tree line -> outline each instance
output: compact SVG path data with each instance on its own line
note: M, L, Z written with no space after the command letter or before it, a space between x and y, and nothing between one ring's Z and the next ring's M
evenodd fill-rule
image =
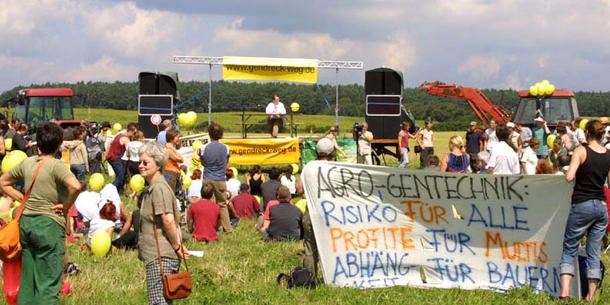
M335 87L331 85L310 85L279 83L232 82L217 81L212 83L212 112L241 111L264 111L265 106L271 101L272 94L277 93L287 108L293 101L300 104L300 112L306 114L324 114L335 115ZM33 84L27 87L64 87L73 89L75 94L74 107L104 108L130 110L137 110L138 82L80 82L73 83L55 83ZM431 119L445 124L440 124L441 129L454 130L452 125L461 125L477 118L464 100L458 99L444 98L430 95L415 88L405 88L403 92L403 106L411 111L416 119ZM339 114L349 116L365 116L365 94L363 85L353 84L339 85ZM610 116L610 91L605 92L575 91L581 116ZM482 89L481 91L494 102L510 112L515 110L519 100L518 92L514 90ZM209 82L189 81L178 84L180 99L184 101L209 87ZM179 112L189 111L208 112L208 93L205 92L182 107ZM26 87L19 86L0 94L0 101L5 107L8 100L16 95L17 91Z

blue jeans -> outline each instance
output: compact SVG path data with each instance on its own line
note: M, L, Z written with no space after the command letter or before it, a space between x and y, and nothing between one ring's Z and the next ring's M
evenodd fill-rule
M115 173L115 179L112 184L116 187L119 194L119 195L123 194L124 190L125 177L126 173L126 161L119 159L117 160L108 160L108 161L112 167Z
M80 182L85 181L86 168L85 164L71 164L70 167L71 172L72 172Z
M600 200L595 199L573 204L572 205L568 218L564 236L563 249L560 266L560 274L567 274L574 275L574 265L575 257L579 244L586 232L587 234L586 251L587 257L586 261L587 269L587 277L590 279L601 279L600 256L602 239L606 232L606 228L608 223L608 215L606 206L602 205Z
M401 148L401 156L402 156L400 165L397 167L401 168L405 168L406 166L409 162L409 157L408 152L409 154L409 149L405 147L406 148Z

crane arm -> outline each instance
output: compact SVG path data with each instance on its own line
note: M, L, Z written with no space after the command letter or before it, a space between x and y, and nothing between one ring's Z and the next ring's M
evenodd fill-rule
M489 121L492 119L499 123L509 122L511 118L507 111L496 105L486 96L479 90L475 88L464 87L446 83L438 82L425 82L418 87L418 89L429 94L439 96L453 98L459 98L464 99L480 121L487 127L489 126Z

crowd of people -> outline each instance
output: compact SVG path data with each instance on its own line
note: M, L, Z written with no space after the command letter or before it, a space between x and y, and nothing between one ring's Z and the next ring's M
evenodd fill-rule
M169 120L163 122L156 141L146 141L137 124L132 123L112 137L107 136L108 124L84 124L66 131L53 122L37 126L35 147L27 137L28 126L16 120L0 127L0 156L11 150L22 150L31 156L0 178L0 188L4 195L18 200L23 198L23 190L33 187L21 220L23 255L23 268L19 301L26 303L57 303L65 262L65 236L71 241L86 236L83 249L89 247L93 236L100 231L108 234L115 248L137 249L139 258L145 263L149 304L164 303L160 262L165 273L177 273L181 259L189 258L189 252L182 241L219 242L223 234L231 234L241 219L254 218L262 240L303 240L305 251L303 265L316 274L318 256L309 213L305 207L298 207L293 200L304 195L302 182L292 166L267 168L265 175L259 165L253 166L241 182L229 166L230 148L219 141L223 136L223 127L213 122L208 127L210 142L194 152L203 167L184 170L183 157L179 152L180 132ZM409 165L410 140L416 141L422 169L458 173L504 174L552 174L565 175L567 181L575 181L572 209L568 221L561 264L562 297L567 297L567 288L574 273L574 254L583 236L587 232L587 262L590 294L586 297L591 300L601 277L599 262L601 244L607 228L606 196L604 190L610 167L610 134L607 127L596 120L589 121L583 131L579 127L579 119L569 123L560 123L553 134L542 118L537 118L535 127L531 129L516 123L498 124L492 120L485 131L472 121L464 137L454 134L447 144L450 152L440 157L435 154L433 123L426 120L424 128L413 132L409 122L404 122L397 138L401 157L400 168ZM318 141L315 149L318 160L336 161L337 155L347 156L337 142L338 126L331 128L329 134ZM364 122L357 138L359 163L372 164L372 134ZM85 179L86 175L104 171L104 161L109 161L107 171L114 171L114 180L99 191L92 190ZM129 178L136 174L141 174L148 186L139 195L129 190ZM129 213L121 199L125 191L137 202L137 209ZM182 191L183 172L189 172L192 184ZM70 165L66 166L59 158L61 150L70 154ZM177 196L183 192L186 200L177 206Z

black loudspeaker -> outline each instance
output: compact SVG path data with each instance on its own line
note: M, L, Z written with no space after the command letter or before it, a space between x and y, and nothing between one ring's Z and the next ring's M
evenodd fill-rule
M174 96L174 104L177 104L178 94L177 86L178 78L177 73L141 72L138 77L139 81L139 94L149 94L172 95ZM150 122L151 115L138 115L138 123L146 138L156 138L158 133L158 128ZM172 119L173 116L167 115L162 115L162 120L168 119Z
M370 116L366 118L366 120L369 126L369 130L373 133L375 139L392 139L396 140L402 124L404 118L401 116L389 116L385 117L381 116Z
M365 72L365 91L366 95L402 95L403 82L403 78L401 73L397 71L387 68L379 68L371 70Z
M402 72L387 68L378 68L365 72L365 91L366 95L397 95L402 96L403 80ZM396 140L401 127L401 123L405 120L405 115L401 111L400 115L366 116L366 120L369 125L369 129L373 134L375 139L392 139Z

